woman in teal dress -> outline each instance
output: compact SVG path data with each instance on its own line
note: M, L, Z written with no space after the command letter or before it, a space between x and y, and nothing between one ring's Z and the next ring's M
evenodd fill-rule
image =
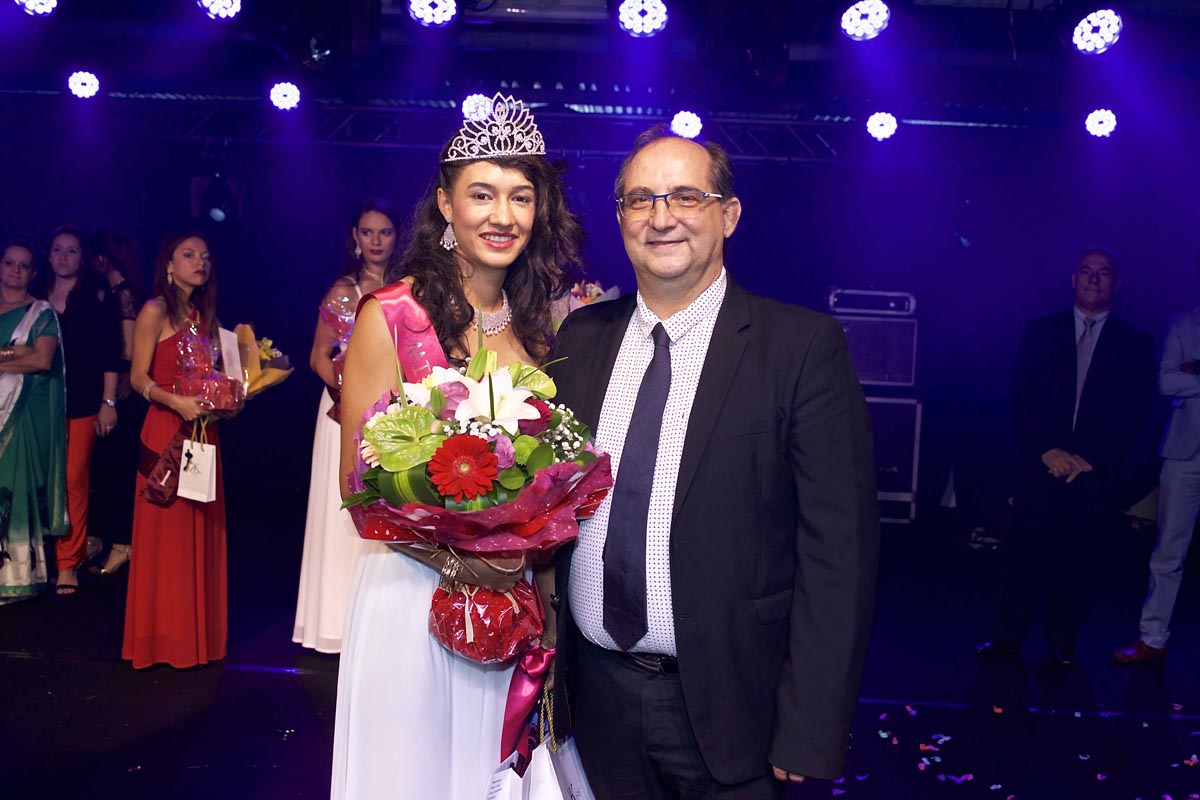
M44 536L68 533L65 474L66 461L64 369L57 318L49 303L29 296L28 288L36 272L33 248L14 243L0 250L0 605L34 597L47 582Z

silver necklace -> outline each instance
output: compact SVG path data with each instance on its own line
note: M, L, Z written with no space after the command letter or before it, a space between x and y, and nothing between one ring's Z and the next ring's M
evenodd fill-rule
M481 329L486 336L492 336L500 333L506 329L512 320L512 313L506 293L502 289L502 305L498 311L492 312L482 311L476 307L473 324L477 329Z

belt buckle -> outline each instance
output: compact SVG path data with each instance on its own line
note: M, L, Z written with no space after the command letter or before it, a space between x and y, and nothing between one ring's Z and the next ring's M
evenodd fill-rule
M652 654L628 653L628 655L639 665L657 674L678 674L678 663L676 658L671 656Z

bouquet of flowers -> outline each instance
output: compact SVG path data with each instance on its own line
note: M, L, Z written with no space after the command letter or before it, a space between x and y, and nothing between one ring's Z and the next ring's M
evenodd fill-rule
M552 317L555 331L560 327L567 314L585 305L616 299L620 296L620 290L618 286L613 286L606 290L597 282L576 282L568 295L552 304Z
M281 383L292 373L293 369L287 356L275 347L273 341L268 338L256 339L252 326L240 323L235 329L241 360L246 398L255 396L270 387Z
M220 368L222 353L219 343L213 342L194 322L185 327L178 344L179 375L174 382L174 393L186 396L195 396L208 403L214 411L237 411L245 400L245 388L241 379L225 374Z
M400 383L400 394L389 394L367 412L359 437L360 470L350 478L356 492L345 501L363 538L440 546L479 555L547 558L554 548L578 535L577 521L591 516L613 484L607 455L596 453L588 443L590 432L567 407L550 402L557 391L551 379L539 368L517 364L497 369L495 353L481 348L464 373L437 366L419 383ZM523 577L510 592L499 593L457 583L444 584L435 592L430 613L430 631L449 649L483 663L505 661L536 647L544 626L533 588Z

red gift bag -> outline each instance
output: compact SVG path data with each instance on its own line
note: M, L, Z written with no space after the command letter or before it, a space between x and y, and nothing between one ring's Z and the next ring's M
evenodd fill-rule
M440 585L434 592L429 615L429 629L437 640L450 650L480 663L494 663L507 661L537 645L544 631L541 608L531 584L523 578L511 590L503 593L465 584L456 584L451 592Z

